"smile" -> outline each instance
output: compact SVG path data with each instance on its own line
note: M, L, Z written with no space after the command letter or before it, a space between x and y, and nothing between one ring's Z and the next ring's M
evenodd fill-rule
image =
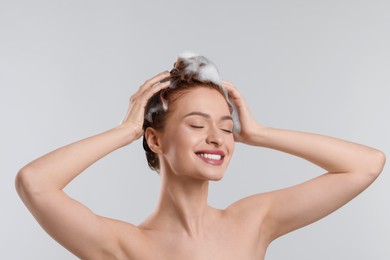
M202 152L197 152L196 155L205 162L209 164L216 165L221 165L225 156L223 152L221 151L200 151Z
M222 158L222 156L221 155L213 154L207 154L201 153L197 155L200 156L204 158L215 160L221 160Z

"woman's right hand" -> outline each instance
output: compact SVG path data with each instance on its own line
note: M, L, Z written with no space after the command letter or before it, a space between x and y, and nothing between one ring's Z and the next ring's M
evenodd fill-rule
M170 81L163 80L170 77L169 71L164 71L151 78L147 80L139 87L138 91L131 96L129 102L129 107L126 115L122 121L120 126L127 127L131 130L129 131L134 131L137 140L142 136L142 130L144 119L145 107L149 99L156 93L162 89L166 88L170 85Z

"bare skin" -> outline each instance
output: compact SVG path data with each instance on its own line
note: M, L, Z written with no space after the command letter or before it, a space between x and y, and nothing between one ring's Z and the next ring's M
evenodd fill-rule
M309 224L331 213L355 197L372 183L382 171L385 161L385 155L376 149L338 139L315 134L266 127L256 123L243 99L231 83L223 82L239 111L242 130L237 136L230 133L233 125L228 107L222 95L215 90L201 87L193 89L174 103L174 111L168 119L166 128L161 132L148 128L145 134L149 145L160 159L161 192L158 207L145 221L138 226L96 215L83 205L65 194L63 188L93 163L110 153L133 142L142 136L142 128L144 108L148 99L161 89L168 87L169 82L155 84L169 76L169 72L163 72L144 83L131 99L128 112L121 125L98 135L87 138L58 149L39 158L22 168L16 177L16 188L23 201L43 228L55 239L70 251L83 259L264 259L267 247L275 239L287 233ZM207 204L208 181L221 179L233 153L235 142L274 149L303 158L323 168L326 173L299 185L276 191L254 195L237 201L225 209L214 209ZM202 157L198 153L225 154L221 160Z

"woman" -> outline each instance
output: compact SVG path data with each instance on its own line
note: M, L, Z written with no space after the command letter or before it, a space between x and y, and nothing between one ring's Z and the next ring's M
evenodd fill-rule
M74 254L83 259L264 259L267 247L275 239L287 233L316 221L334 211L349 201L365 189L378 177L385 163L385 155L381 152L369 147L321 135L271 128L256 123L242 97L231 83L220 80L215 66L204 57L186 53L180 56L171 72L163 72L146 81L131 98L128 113L120 125L108 131L60 148L30 163L21 169L16 178L17 190L23 201L43 228L55 239ZM93 163L115 150L131 143L142 136L149 166L160 174L161 182L161 193L157 208L144 222L137 226L96 215L83 205L67 196L63 191L66 185ZM323 168L327 173L299 185L276 191L258 194L239 200L225 209L216 209L207 205L208 186L209 180L221 180L234 151L235 142L274 149L301 157Z

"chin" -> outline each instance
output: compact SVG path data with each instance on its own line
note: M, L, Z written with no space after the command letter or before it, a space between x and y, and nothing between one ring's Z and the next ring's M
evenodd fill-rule
M214 181L215 182L219 181L223 179L223 176L218 178L209 179L209 181Z
M212 176L212 178L210 178L210 181L219 181L223 179L224 175L225 174L221 174L221 175Z
M215 173L204 173L200 175L200 178L204 180L211 181L219 181L224 178L224 174L223 172L221 173L217 173L213 172Z

